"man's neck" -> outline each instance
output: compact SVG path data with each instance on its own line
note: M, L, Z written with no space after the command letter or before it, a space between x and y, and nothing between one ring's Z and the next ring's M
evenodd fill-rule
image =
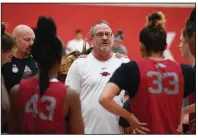
M29 55L27 55L17 50L14 54L13 56L19 59L24 59L29 57Z
M113 52L109 51L111 52L102 52L104 53L100 52L94 52L93 50L92 54L93 52L93 55L97 60L102 61L106 61L110 59L113 55Z

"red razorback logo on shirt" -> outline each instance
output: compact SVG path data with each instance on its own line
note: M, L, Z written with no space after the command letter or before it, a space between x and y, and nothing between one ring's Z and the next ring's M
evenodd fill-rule
M111 74L108 72L102 72L101 75L103 76L107 76Z

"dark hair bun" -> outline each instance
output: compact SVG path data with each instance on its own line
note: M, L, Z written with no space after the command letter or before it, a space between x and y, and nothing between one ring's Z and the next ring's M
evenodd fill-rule
M52 37L52 36L56 36L56 25L54 21L51 17L44 16L40 16L38 20L36 31L36 34L38 34L40 38L41 37L42 39L46 39L44 38L48 39Z
M186 27L193 24L196 24L196 9L194 8L191 13L189 18L187 19L186 23Z
M196 9L194 8L191 13L189 18L189 22L195 22L196 20Z
M147 27L156 28L163 28L164 30L165 22L165 15L161 12L153 12L152 14L147 17Z

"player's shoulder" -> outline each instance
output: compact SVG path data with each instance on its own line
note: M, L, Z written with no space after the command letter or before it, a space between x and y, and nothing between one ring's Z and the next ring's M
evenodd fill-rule
M181 64L178 62L168 59L166 60L164 61L166 62L164 62L167 67L168 68L172 70L178 72L176 71L182 72L187 69L187 70L191 70L192 68L192 66L191 65L187 65Z
M191 66L193 65L185 64L180 64L182 72L185 72L183 73L188 72L195 72L196 70L196 68L194 67Z
M192 65L186 64L180 64L181 68L185 68L192 69L194 67Z
M55 80L51 80L49 81L53 84L51 84L49 90L52 91L57 91L53 93L55 94L54 95L64 96L65 92L66 92L68 87L57 79L53 79Z
M181 64L179 62L171 60L172 59L166 59L166 61L165 59L166 63L171 64L177 66L181 66Z
M38 80L39 82L38 78L34 77L30 77L27 79L22 79L19 84L20 86L23 85L21 86L25 86L29 87L34 85L37 84Z
M133 69L137 70L138 68L138 66L137 61L132 60L126 63L123 63L122 62L121 67L126 69L129 70L135 70Z
M49 81L52 82L57 82L55 83L53 84L55 85L52 85L58 89L67 89L67 86L57 79L54 80L56 81Z

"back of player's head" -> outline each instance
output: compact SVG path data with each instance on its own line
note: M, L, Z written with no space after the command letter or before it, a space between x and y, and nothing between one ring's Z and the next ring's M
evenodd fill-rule
M49 78L48 74L51 69L52 69L53 65L54 65L61 62L61 60L63 49L62 43L58 37L56 35L56 25L53 19L49 17L44 16L40 16L38 20L37 27L35 31L36 33L35 40L32 49L32 55L39 67L40 71L39 86L40 84L40 93L41 91L42 95L49 86Z
M186 26L190 23L196 22L196 8L194 8L191 12L191 13L186 23Z
M1 23L1 48L3 52L7 52L13 50L14 47L15 49L17 45L15 40L14 37L6 32L5 33L6 25L5 23Z
M191 13L188 19L187 19L185 27L183 31L183 36L186 38L191 38L192 37L195 32L196 34L196 9L194 8Z
M165 22L165 17L163 13L161 12L155 12L153 13L147 17L147 24L141 31L139 35L139 40L144 46L148 52L161 52L165 50L167 45L166 40L167 35L165 29L164 30Z

